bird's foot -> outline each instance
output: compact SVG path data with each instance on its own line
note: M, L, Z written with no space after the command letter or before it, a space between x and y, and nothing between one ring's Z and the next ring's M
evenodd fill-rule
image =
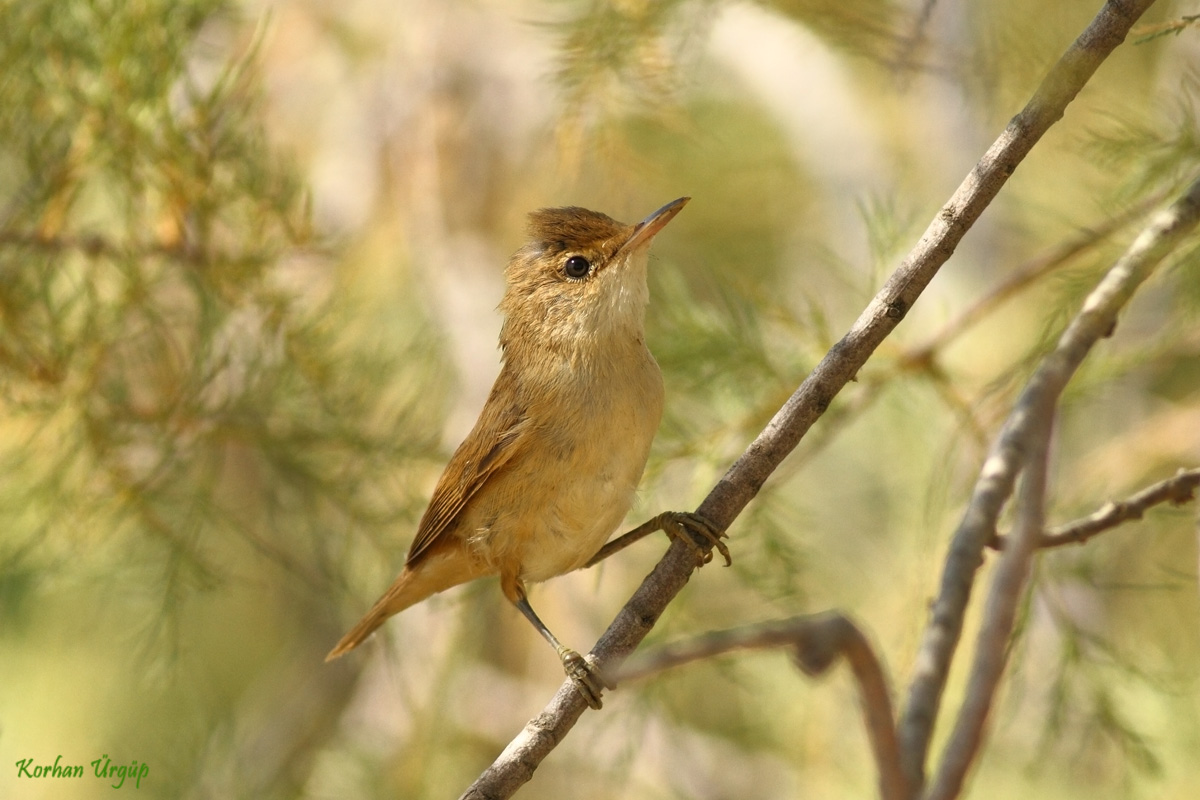
M610 688L601 675L598 665L594 657L589 654L585 656L570 648L562 647L558 651L565 672L585 700L592 709L598 710L602 708L602 693L604 688Z
M729 549L721 540L727 534L700 515L688 512L663 512L654 521L670 538L682 541L696 554L698 566L712 561L712 549L718 550L724 559L726 566L731 566L732 560ZM701 540L709 545L708 549L702 544Z

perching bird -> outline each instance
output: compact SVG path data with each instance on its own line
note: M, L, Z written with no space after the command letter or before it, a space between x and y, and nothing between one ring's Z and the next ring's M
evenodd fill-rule
M475 426L450 459L421 520L403 569L386 593L326 657L331 661L357 646L390 616L445 589L481 577L499 573L502 591L557 650L566 671L590 705L599 709L602 682L590 662L558 642L529 605L525 586L583 567L597 552L629 510L662 414L664 389L660 371L645 342L648 249L654 237L687 203L687 197L672 202L636 225L623 224L603 214L576 207L545 209L530 214L529 242L514 254L505 272L507 288L499 309L506 315L500 336L503 366ZM693 515L665 514L647 524L678 536L680 523L710 540L728 557L717 531Z

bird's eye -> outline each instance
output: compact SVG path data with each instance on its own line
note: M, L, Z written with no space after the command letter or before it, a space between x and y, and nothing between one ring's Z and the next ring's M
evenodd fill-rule
M587 258L577 255L571 257L565 262L564 269L566 276L573 279L577 279L585 277L591 269L591 265Z

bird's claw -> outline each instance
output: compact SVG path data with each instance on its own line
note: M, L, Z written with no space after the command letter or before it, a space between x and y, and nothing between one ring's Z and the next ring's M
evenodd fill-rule
M589 654L585 656L569 648L562 648L559 653L565 673L571 680L577 690L592 709L598 710L602 708L602 693L604 688L611 688L605 681L600 672L598 664L595 658Z
M727 546L721 540L726 534L699 514L684 512L665 512L659 516L658 521L661 528L670 538L682 541L696 554L698 566L712 561L712 550L717 550L724 557L726 567L732 564L731 554ZM706 549L697 539L702 539L710 545L711 549Z

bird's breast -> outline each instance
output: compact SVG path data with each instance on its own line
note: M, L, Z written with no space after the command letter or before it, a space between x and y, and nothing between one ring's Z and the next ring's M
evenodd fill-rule
M523 580L535 582L578 568L595 554L628 513L662 415L663 387L660 370L640 341L639 348L609 364L567 372L548 383L529 402L532 441L519 463L506 470L503 490L492 499L491 524L477 532L476 540L484 555L502 571L517 571Z

